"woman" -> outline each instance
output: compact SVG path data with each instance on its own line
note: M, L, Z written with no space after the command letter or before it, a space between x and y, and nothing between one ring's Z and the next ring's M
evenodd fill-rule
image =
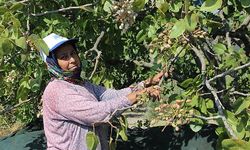
M146 92L147 92L152 96L159 97L159 89L149 88L134 88L130 87L119 90L109 89L105 89L104 87L95 85L87 81L83 81L80 76L81 70L81 64L75 47L76 39L68 39L52 33L43 39L49 48L49 56L46 56L41 50L40 53L42 58L47 65L49 72L54 76L48 84L43 94L43 112L44 128L47 141L47 150L83 150L87 149L86 142L86 133L93 130L93 124L104 121L104 119L115 111L115 110L125 108L132 105L137 102L138 96ZM100 143L96 149L108 149L108 144L106 135L107 131L99 124L95 129L95 131L98 136ZM163 74L164 73L160 73L146 82L142 82L138 85L143 86L147 83L147 87L158 83Z

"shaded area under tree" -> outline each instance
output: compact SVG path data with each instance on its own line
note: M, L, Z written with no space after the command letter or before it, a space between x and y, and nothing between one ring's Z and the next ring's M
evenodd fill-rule
M218 138L214 131L216 126L206 126L201 129L198 133L193 132L188 126L182 126L181 131L177 132L171 127L166 127L164 131L161 133L162 127L156 127L145 129L138 128L128 129L128 141L124 142L119 138L118 143L117 149L122 150L165 150L169 149L170 150L174 149L175 150L179 149L186 150L194 150L194 149L198 150L202 149L211 150L215 149L217 138ZM42 126L42 122L38 121L30 125L26 128L14 134L4 138L0 139L0 150L41 150L46 149L46 140Z

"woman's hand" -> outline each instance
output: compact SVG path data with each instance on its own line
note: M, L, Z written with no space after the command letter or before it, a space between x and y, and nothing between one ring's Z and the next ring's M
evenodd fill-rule
M160 91L161 93L160 88L159 86L152 86L147 88L146 89L147 94L148 93L151 98L152 96L154 100L155 99L159 100L160 98Z
M147 88L139 90L138 90L127 95L127 97L132 104L136 103L139 100L140 96L146 93L149 94L150 97L153 97L153 99L160 99L160 87L156 86L152 86Z
M145 87L148 87L153 86L158 84L165 73L165 76L166 78L170 76L169 74L170 73L174 70L172 69L170 69L169 73L167 72L165 70L158 73L154 76L149 78L146 80L145 81Z

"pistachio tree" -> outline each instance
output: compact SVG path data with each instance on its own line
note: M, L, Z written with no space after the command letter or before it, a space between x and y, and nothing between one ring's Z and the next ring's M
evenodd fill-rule
M249 35L250 27L250 0L244 0L116 0L97 0L93 1L87 0L75 0L71 1L61 0L53 0L49 1L43 0L0 0L0 108L1 129L9 128L13 123L20 121L26 124L37 118L41 111L41 96L46 85L50 78L45 66L39 55L39 49L48 54L48 49L41 39L52 32L68 37L78 38L78 49L83 65L83 78L110 88L121 88L144 79L162 70L171 74L167 79L163 78L159 85L162 89L161 99L157 102L151 102L147 96L141 98L140 104L147 105L150 126L161 122L163 126L171 126L180 131L183 124L188 124L193 131L198 132L204 125L213 124L217 126L216 132L218 136L218 148L229 149L245 149L249 148L250 128L250 99L249 95L250 77L249 73L250 39ZM120 126L117 130L122 139L126 140L125 132L127 127L126 118L119 118ZM97 142L94 133L88 133L88 144L93 150Z

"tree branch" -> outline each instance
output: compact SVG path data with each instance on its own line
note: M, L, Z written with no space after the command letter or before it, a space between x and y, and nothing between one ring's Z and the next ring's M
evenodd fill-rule
M31 99L27 99L27 100L22 101L19 103L11 107L7 107L7 108L0 112L0 116L1 115L5 113L7 113L16 108L23 104L28 102L32 100Z
M190 44L192 48L192 49L195 53L198 58L199 58L201 65L201 72L203 75L206 71L206 68L205 57L203 53L199 50L198 50L197 46L196 48L193 44Z
M206 79L205 80L205 84L207 87L211 92L214 97L216 106L218 110L219 116L221 116L221 118L226 129L229 134L232 138L237 139L237 137L232 129L228 123L225 116L224 111L223 113L224 107L221 102L217 94L217 91L210 85L210 81ZM201 54L195 46L191 44L191 46L192 46L195 53L198 57L200 61L201 65L201 69L204 74L206 70L205 57L203 54Z
M200 94L200 96L212 95L210 94L212 93L204 93ZM220 90L222 91L218 91L215 93L219 94L224 92L228 90Z
M250 96L250 93L244 93L237 91L232 91L234 92L230 93L230 95L239 95L247 97Z
M46 12L36 14L32 13L31 15L37 17L35 16L40 16L49 14L58 12L69 11L67 10L82 9L88 11L88 8L87 7L94 5L92 4L84 4L86 5L77 6L73 6L65 8L57 9L59 10L45 11Z
M209 120L213 120L220 119L223 117L219 115L217 116L205 117L203 116L193 115L193 117L197 118L208 121Z
M209 82L214 81L214 80L225 76L231 73L236 71L250 66L250 62L249 62L241 66L239 66L237 67L226 71L220 74L215 76L207 81Z
M133 61L136 65L145 67L149 68L153 67L153 63L152 62L148 62L133 60L135 61Z
M97 55L95 59L95 63L94 68L89 78L89 80L92 78L97 68L98 63L101 55L101 51L98 50L97 47L100 41L104 34L104 31L102 31L100 35L97 39L93 47L85 52L85 58L89 52L94 51L98 54Z
M237 139L237 137L231 127L228 123L224 113L224 111L223 113L224 107L221 102L217 94L215 89L211 86L208 80L205 81L207 87L211 92L213 95L215 99L215 103L217 107L219 115L220 115L225 127L227 130L229 134L232 138Z
M120 108L122 109L117 109L109 115L102 121L95 122L93 123L93 127L94 129L95 125L100 124L108 123L110 126L117 129L117 127L113 125L110 121L116 114L118 111L124 111L128 109L133 108L133 106L127 106L129 107Z
M158 84L158 86L162 86L161 85L166 77L165 75L167 72L169 76L174 68L172 68L173 65L177 60L182 51L186 48L187 44L185 44L182 49L178 52L174 58L170 60L170 64L169 62L168 65L166 69L163 69L163 74L164 74Z
M104 119L105 123L106 122L112 119L116 114L117 112L118 114L118 111L122 112L120 111L125 111L125 110L133 108L135 106L127 106L129 107L120 108L122 109L117 109L111 114Z

